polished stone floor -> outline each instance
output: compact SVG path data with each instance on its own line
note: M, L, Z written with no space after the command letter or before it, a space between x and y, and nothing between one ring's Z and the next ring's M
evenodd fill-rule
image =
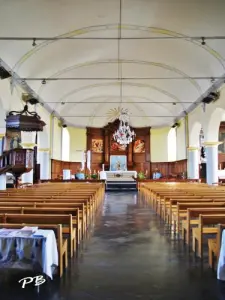
M40 288L39 295L31 284L24 289L18 284L21 274L12 276L0 274L0 290L4 300L26 300L30 299L57 300L132 300L136 299L157 300L225 300L225 284L216 280L216 274L205 266L201 266L200 261L194 258L193 254L188 252L181 242L171 237L169 231L153 212L143 203L138 198L137 193L107 193L102 211L97 218L93 232L81 250L79 257L71 262L69 270L61 280L56 278L51 282L44 283ZM25 276L32 276L27 272Z

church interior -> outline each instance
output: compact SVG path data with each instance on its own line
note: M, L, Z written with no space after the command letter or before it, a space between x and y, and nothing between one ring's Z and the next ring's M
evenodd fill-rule
M225 300L225 33L225 1L147 0L0 0L0 288L5 300L39 299L52 300L105 300L136 299L151 300Z

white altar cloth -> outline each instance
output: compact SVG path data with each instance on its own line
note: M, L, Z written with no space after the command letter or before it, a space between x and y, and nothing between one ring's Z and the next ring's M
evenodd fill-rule
M40 264L44 273L52 279L53 279L52 268L53 265L58 266L58 254L56 238L53 230L42 230L38 229L35 233L27 236L22 234L21 233L20 229L10 230L4 228L0 230L0 250L1 256L0 263L5 264L10 260L10 256L15 252L18 257L18 261L24 260L24 258L32 261L32 255L34 255L36 259ZM39 247L35 241L42 241ZM7 234L7 231L11 233ZM17 245L15 248L15 244Z
M217 270L217 279L220 280L225 281L225 230L223 230L221 242L221 246L219 258Z
M121 175L121 179L123 176L124 178L128 178L128 177L132 178L132 176L135 178L137 178L137 172L135 171L123 171L119 170L117 171L101 171L100 174L100 180L106 180L110 178L112 179L117 174Z
M34 235L33 234L34 237L41 236L44 238L43 249L42 247L43 255L43 262L42 260L43 273L44 273L52 279L53 279L52 268L53 265L58 266L58 254L56 238L53 230L44 230L38 229Z
M225 179L225 170L218 170L218 175L219 179Z

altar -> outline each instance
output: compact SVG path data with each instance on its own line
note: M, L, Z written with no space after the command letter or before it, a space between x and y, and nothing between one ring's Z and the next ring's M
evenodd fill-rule
M124 171L118 170L116 171L101 171L100 174L100 178L101 180L114 181L135 181L134 177L135 178L137 178L137 172L135 171Z
M87 149L91 151L91 162L90 169L99 172L101 180L109 181L112 186L112 181L116 182L118 186L124 184L127 180L127 184L137 184L134 178L138 178L137 173L141 171L150 174L150 127L138 128L132 128L136 134L135 140L125 146L118 143L114 138L115 131L118 130L120 123L118 119L109 123L102 128L87 127Z

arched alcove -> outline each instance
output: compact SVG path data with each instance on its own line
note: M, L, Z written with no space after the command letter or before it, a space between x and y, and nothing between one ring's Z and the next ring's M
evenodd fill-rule
M70 136L69 132L67 128L62 128L62 160L65 161L69 161L70 159Z
M177 137L176 128L171 128L168 134L168 140L167 142L168 146L167 144L168 150L168 161L176 161L177 151L177 146L176 148L177 141Z

